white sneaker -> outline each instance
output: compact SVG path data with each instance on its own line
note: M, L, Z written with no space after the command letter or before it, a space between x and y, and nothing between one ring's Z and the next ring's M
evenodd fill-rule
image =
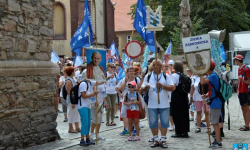
M140 122L139 125L139 127L140 129L145 127L145 125Z
M97 140L96 139L96 135L94 133L90 133L90 139L93 141Z
M104 138L99 135L98 136L98 140L105 140L105 138Z
M171 131L174 131L175 130L175 126L172 126L168 128L170 132Z

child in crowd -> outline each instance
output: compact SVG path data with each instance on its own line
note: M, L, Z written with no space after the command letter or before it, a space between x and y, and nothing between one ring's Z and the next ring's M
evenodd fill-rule
M128 83L129 90L125 96L124 103L127 107L127 117L129 121L129 127L128 125L129 133L128 141L133 141L131 140L138 141L140 140L139 131L139 105L141 102L141 100L138 93L135 91L136 87L136 83L133 81L132 81ZM136 131L137 136L133 139L131 135L132 135L132 129L133 121L135 126L137 133Z

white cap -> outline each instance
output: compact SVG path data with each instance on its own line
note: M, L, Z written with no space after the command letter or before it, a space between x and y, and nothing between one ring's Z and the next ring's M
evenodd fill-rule
M188 70L186 71L190 70L188 66L186 70Z
M174 63L174 61L173 60L169 60L168 63L169 65L173 65Z

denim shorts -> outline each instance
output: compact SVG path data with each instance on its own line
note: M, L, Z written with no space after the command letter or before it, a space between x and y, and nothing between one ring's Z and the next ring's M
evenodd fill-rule
M169 126L169 118L170 108L148 108L149 121L149 125L150 129L154 129L158 128L158 117L160 117L161 128L168 128Z

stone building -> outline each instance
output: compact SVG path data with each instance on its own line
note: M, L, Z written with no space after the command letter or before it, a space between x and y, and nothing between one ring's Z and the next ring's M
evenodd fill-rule
M54 4L55 13L54 16L54 37L53 50L60 56L72 56L70 45L71 38L74 34L80 24L81 24L84 17L85 0L57 0ZM91 11L92 21L93 25L94 39L95 42L95 37L97 37L97 41L99 46L103 47L107 47L109 48L113 40L117 41L114 29L114 8L110 0L89 0L89 7Z
M54 10L53 8L54 0L0 0L0 86L0 149L12 149L23 148L56 140L56 139L60 138L56 129L57 124L56 122L57 114L54 107L54 96L56 92L56 76L59 72L59 68L58 65L51 62L50 57L53 40L53 18Z

